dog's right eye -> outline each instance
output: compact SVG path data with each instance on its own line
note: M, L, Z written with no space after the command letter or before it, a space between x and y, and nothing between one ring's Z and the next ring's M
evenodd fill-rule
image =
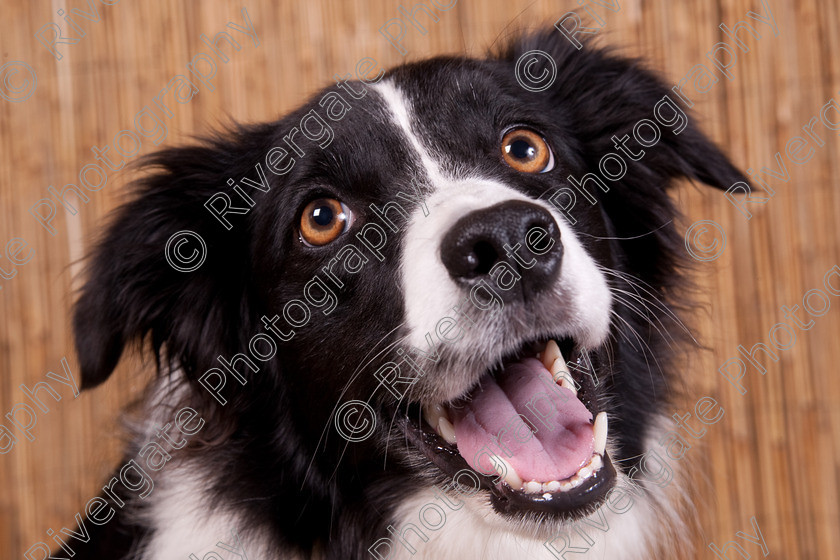
M348 229L352 223L353 215L349 208L338 200L329 198L321 198L312 201L305 207L301 215L299 226L300 240L303 244L311 247L322 246L332 242Z

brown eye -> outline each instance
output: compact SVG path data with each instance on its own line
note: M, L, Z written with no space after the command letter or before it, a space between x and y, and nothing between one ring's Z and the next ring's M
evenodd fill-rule
M352 220L352 212L338 200L329 198L322 198L311 201L304 209L300 219L300 239L306 246L322 246L335 240L350 227Z
M528 129L522 128L517 128L506 133L502 139L501 149L504 161L515 170L526 173L544 173L554 168L554 156L546 141L538 134Z

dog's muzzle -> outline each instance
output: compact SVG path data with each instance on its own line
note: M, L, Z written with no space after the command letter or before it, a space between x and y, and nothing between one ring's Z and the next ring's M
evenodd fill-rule
M598 404L596 373L588 352L569 336L560 336L534 328L534 335L490 367L456 398L442 403L420 403L423 421L409 425L408 437L446 474L454 476L468 468L480 476L481 486L490 491L495 509L502 514L549 514L572 520L590 512L601 503L614 484L616 473L607 453L607 414ZM558 224L546 208L523 200L510 200L470 212L459 218L443 236L439 248L441 261L455 284L466 293L482 283L499 287L498 295L515 319L525 321L551 299L564 296L555 289L560 278L564 249ZM502 277L516 279L505 286ZM442 371L437 375L445 376L452 372Z

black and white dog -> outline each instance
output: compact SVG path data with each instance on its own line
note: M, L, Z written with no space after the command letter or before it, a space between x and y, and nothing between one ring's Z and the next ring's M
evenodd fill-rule
M142 403L126 460L83 511L88 541L72 540L76 558L478 559L556 558L573 551L614 559L679 558L686 538L683 491L656 447L678 376L672 359L685 330L676 315L686 262L668 185L684 176L722 189L746 178L689 121L678 96L638 63L589 46L579 51L556 31L524 36L486 59L436 58L338 84L276 123L243 126L194 146L166 149L145 159L149 174L136 185L136 198L119 210L91 260L74 323L84 388L105 382L130 344L152 348L159 373ZM517 79L516 61L534 49L549 55L557 69L556 81L544 91L529 91ZM201 267L178 271L167 258L167 240L185 230L203 238ZM545 56L526 70L534 77L552 69ZM202 250L194 241L177 247L181 256Z

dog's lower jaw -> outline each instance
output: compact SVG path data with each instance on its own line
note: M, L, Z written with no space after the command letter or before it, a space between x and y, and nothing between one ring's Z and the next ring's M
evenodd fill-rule
M414 532L407 533L407 538L415 553L400 544L395 534L391 534L392 552L387 560L506 560L517 558L549 559L572 557L583 560L608 558L612 560L683 559L694 558L692 540L695 523L690 515L691 504L686 495L685 474L675 461L662 457L673 471L674 479L663 487L638 475L632 480L623 473L618 475L616 487L627 490L632 499L632 505L623 504L614 506L619 513L604 505L583 520L550 528L503 518L492 509L487 495L483 492L471 497L460 496L465 504L456 511L447 510L444 525L433 532L419 522L418 515L425 504L438 503L433 489L422 490L402 504L392 525L399 531L411 524L422 530L429 539L425 542ZM664 429L647 438L647 450L652 448Z

